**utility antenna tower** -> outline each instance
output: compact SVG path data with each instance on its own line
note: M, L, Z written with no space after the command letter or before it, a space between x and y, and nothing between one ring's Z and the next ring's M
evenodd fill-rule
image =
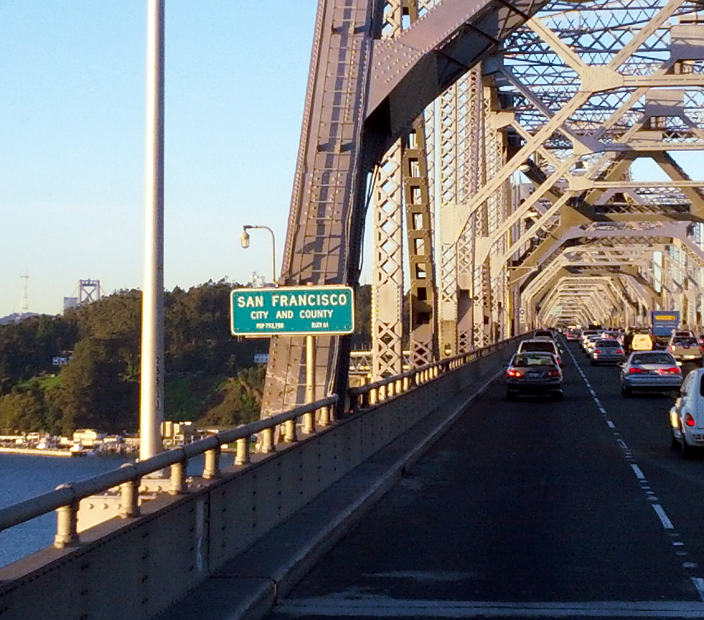
M28 297L28 286L29 276L28 271L26 268L24 274L21 274L20 277L23 281L22 290L21 304L20 305L19 318L21 318L29 312Z

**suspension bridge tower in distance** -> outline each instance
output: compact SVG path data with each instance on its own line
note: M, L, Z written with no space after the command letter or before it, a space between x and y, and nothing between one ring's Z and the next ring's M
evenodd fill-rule
M94 280L88 279L86 280L79 280L78 303L80 305L91 303L100 299L101 295L100 280Z

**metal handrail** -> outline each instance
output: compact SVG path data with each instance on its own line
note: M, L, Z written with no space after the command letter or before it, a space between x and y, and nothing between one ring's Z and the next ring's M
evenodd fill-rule
M249 462L249 442L254 435L264 432L271 436L271 444L264 446L263 452L273 452L273 433L278 426L286 426L285 440L290 443L298 440L296 421L303 418L302 433L313 432L330 424L332 418L330 411L340 398L334 395L274 416L221 432L189 444L160 453L146 460L132 464L128 463L119 468L79 481L60 485L57 489L4 508L0 509L0 531L20 524L54 510L59 511L55 546L62 547L78 542L76 529L79 500L119 487L121 491L121 502L120 515L124 517L138 516L137 489L142 478L171 467L171 494L177 494L185 492L184 473L189 459L204 453L205 459L203 478L212 479L219 476L218 457L221 445L236 442L235 464L243 465Z
M205 458L202 477L209 480L220 476L218 457L222 445L235 443L234 465L247 465L250 461L250 442L254 435L258 437L258 453L267 454L276 451L274 437L278 427L283 429L283 442L289 444L298 441L298 428L303 435L311 434L330 425L333 420L332 409L340 400L339 395L333 395L283 413L218 433L183 446L162 452L144 461L125 464L119 468L80 481L63 484L56 489L10 506L0 509L0 531L57 510L57 533L53 544L59 548L78 544L77 519L80 500L120 487L120 504L119 515L124 518L140 516L138 492L141 479L170 467L170 487L167 492L176 495L186 492L185 472L190 459L203 454ZM523 336L516 336L487 346L437 361L360 387L349 389L350 413L369 407L431 381L439 376L483 357Z

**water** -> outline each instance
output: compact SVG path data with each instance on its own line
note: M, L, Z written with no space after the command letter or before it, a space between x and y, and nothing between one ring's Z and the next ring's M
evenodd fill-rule
M90 456L74 458L0 454L0 508L8 506L55 489L60 484L85 479L119 467L131 458L124 456ZM40 549L52 545L56 530L56 514L53 512L0 532L0 566L4 566ZM188 475L201 475L203 468L203 456L190 460L188 468ZM223 468L232 464L233 456L229 454L222 454L220 464Z
M0 508L8 506L55 489L59 484L85 479L118 467L129 459L123 456L91 456L74 458L0 454ZM0 532L0 567L8 564L30 553L52 544L56 529L56 514L52 512L9 529Z

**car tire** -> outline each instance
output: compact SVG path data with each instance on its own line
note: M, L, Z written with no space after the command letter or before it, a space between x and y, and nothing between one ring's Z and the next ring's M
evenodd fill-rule
M560 401L561 401L564 399L564 395L562 391L558 392L555 392L553 396L555 400Z
M621 392L623 396L627 397L631 397L632 395L632 388L623 384L621 386Z
M674 450L678 450L680 446L679 445L679 441L675 438L674 434L671 434L671 449Z

